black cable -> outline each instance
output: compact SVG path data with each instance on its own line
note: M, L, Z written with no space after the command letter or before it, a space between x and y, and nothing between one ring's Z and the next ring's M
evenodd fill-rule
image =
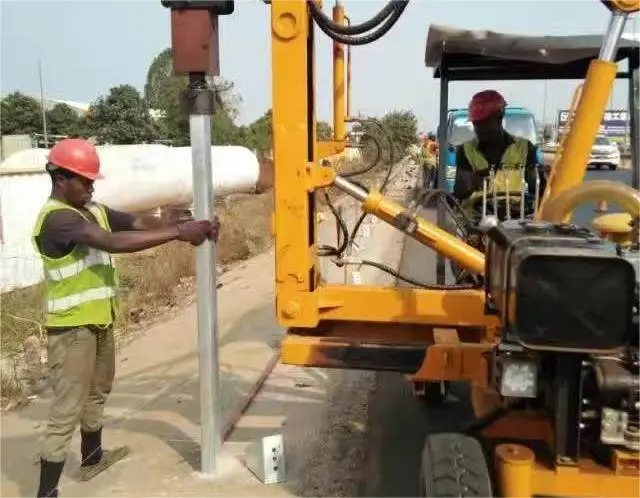
M348 178L361 175L370 171L377 166L379 162L382 155L382 149L377 139L372 135L364 133L361 137L367 137L367 139L372 141L374 145L376 150L374 159L369 164L362 168L358 170L351 172L345 172L339 173L341 177Z
M335 207L327 191L325 191L324 194L325 200L329 208L336 219L339 225L342 236L340 246L337 248L326 245L322 245L317 248L317 255L320 257L335 256L341 257L342 253L346 250L349 238L348 228L344 220Z
M329 17L311 0L309 4L313 18L320 24L321 23L328 27L333 32L346 35L356 35L364 33L376 27L392 14L404 1L392 0L375 15L370 19L362 23L354 25L342 25L336 23Z
M398 279L415 286L431 290L467 290L477 288L472 284L428 284L400 274L399 272L388 266L378 262L366 260L362 260L360 264L373 267L392 275Z
M337 33L330 29L321 18L314 16L314 19L322 31L333 40L348 45L355 46L369 44L381 38L390 30L400 17L408 4L408 0L405 0L398 8L394 9L390 16L373 32L362 36L350 36ZM312 6L312 17L314 11Z
M384 193L396 164L395 163L395 152L392 140L390 134L386 131L381 123L374 119L369 119L367 120L362 120L363 123L367 122L377 125L385 136L389 145L389 167L380 189L380 194ZM355 224L348 243L352 245L358 232L368 213L363 212L358 219Z

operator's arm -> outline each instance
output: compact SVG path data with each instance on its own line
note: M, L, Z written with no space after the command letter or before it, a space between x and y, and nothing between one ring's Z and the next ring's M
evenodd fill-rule
M462 146L459 146L456 151L456 174L453 195L460 201L461 201L467 198L475 191L482 187L482 179L472 169L467 159Z
M544 169L544 165L538 164L537 149L533 143L529 142L528 147L527 159L525 169L525 179L528 185L529 194L533 197L535 196L536 175L539 179L540 184L539 187L539 195L541 199L547 183Z

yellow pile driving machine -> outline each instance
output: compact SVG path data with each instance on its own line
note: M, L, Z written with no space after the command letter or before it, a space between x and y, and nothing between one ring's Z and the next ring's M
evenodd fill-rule
M533 212L511 220L486 215L478 226L483 244L471 244L452 230L442 202L436 224L337 173L330 159L348 147L349 118L345 98L345 47L373 43L390 30L406 10L409 0L390 1L376 16L359 24L346 21L343 6L336 2L331 19L324 13L319 0L270 0L270 4L275 182L276 314L287 331L280 348L283 363L311 367L394 371L405 375L418 386L443 386L448 382L470 383L476 422L465 434L430 434L425 444L420 478L423 496L639 496L640 396L638 337L638 220L640 216L638 109L639 39L624 37L625 22L640 9L639 0L614 0L601 3L611 17L604 37L521 37L431 28L425 59L441 82L439 186L445 184L447 98L449 81L504 79L584 79L569 129L540 202L535 202ZM346 245L330 250L318 243L316 192L333 186L361 202L363 211L384 221L440 254L435 282L414 287L386 287L325 284L319 276L318 257L342 258ZM604 181L583 182L590 153L616 77L630 80L630 98L633 186ZM332 141L318 142L316 132L315 38L324 34L333 40L333 89L334 135ZM572 212L585 202L603 199L627 212L622 238L619 227L601 226L599 234L571 223ZM476 277L471 284L447 283L444 268L446 259ZM231 14L233 1L184 1L185 6L200 4L215 14ZM618 61L627 60L626 73L618 73Z

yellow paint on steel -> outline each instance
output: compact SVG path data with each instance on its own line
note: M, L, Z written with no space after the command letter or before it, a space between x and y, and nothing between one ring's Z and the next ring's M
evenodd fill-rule
M633 217L627 213L613 213L596 217L591 222L592 227L599 232L602 237L622 245L630 245L632 242L632 234L633 230L632 223Z
M636 12L640 10L640 0L611 0L612 7L617 10L631 14L630 13Z
M566 218L572 211L585 202L604 200L618 205L634 218L640 217L640 192L623 183L606 180L593 180L572 187L553 197L545 207L541 215L546 220L559 222Z
M544 465L540 462L536 463L532 475L533 482L532 491L534 496L550 496L567 497L571 496L590 497L632 497L637 498L639 494L640 484L637 471L635 473L621 474L599 466L589 461L588 465L572 466L557 466L553 468ZM515 495L503 495L507 496L517 496Z
M353 322L412 324L470 327L499 327L499 319L493 315L487 315L484 310L485 302L484 292L480 290L458 290L454 292L413 288L388 288L368 286L324 285L317 288L314 292L300 293L286 301L278 296L278 320L283 327L316 327L321 320L341 320ZM292 302L296 303L297 314L293 317L289 311L294 307ZM285 314L284 306L288 308Z
M333 41L333 109L334 131L334 137L336 141L343 141L345 137L345 72L344 45L336 41ZM333 21L337 24L344 25L344 6L337 2L333 9Z
M345 101L346 112L345 121L347 116L351 116L351 74L352 56L351 45L347 45L347 62L346 85L346 103ZM348 16L345 15L344 18L347 25L350 26L351 22Z
M310 23L307 3L303 0L272 0L271 5L272 98L273 108L274 182L275 276L277 305L289 314L305 302L304 297L314 285L310 271L315 268L316 262L308 249L317 241L308 239L310 221L315 224L308 194L309 182L309 159L309 148L315 150L314 138L307 126L309 111L307 93L314 77L305 70L297 70L292 78L292 68L306 68L313 55L307 52L307 37ZM303 308L298 316L306 314Z
M564 131L557 149L556 150L549 174L548 180L548 184L543 193L538 207L536 208L535 217L536 221L540 219L540 215L546 204L550 196L551 190L551 185L558 167L559 160L562 156L562 152L568 132L571 128L573 120L575 116L575 112L583 87L582 83L575 88L572 98L568 118L565 125Z
M497 484L499 489L499 496L510 497L529 497L533 496L532 487L533 471L535 460L535 453L525 446L517 444L501 444L496 447L494 455L495 459Z
M435 250L440 254L457 262L466 269L480 275L484 274L485 259L484 254L438 226L416 215L415 220L415 230L407 234ZM373 191L369 195L362 206L365 211L374 215L391 224L405 211L404 207L385 198L378 192Z
M609 96L616 78L617 64L608 61L594 60L590 64L576 108L575 115L570 131L561 150L557 168L549 183L550 195L548 203L567 190L583 182L592 146L600 128L601 120L609 100ZM548 211L544 208L540 216L543 220ZM572 213L568 213L565 220L570 220Z

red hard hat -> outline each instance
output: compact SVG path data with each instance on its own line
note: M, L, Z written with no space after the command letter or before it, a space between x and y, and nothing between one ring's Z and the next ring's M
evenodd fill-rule
M494 90L486 90L475 94L470 102L468 111L469 113L469 120L472 122L480 121L504 109L507 104L503 96L498 92Z
M88 141L83 139L63 139L54 145L50 151L48 158L48 162L53 165L72 172L91 180L102 178L102 176L99 172L100 162L96 147Z

